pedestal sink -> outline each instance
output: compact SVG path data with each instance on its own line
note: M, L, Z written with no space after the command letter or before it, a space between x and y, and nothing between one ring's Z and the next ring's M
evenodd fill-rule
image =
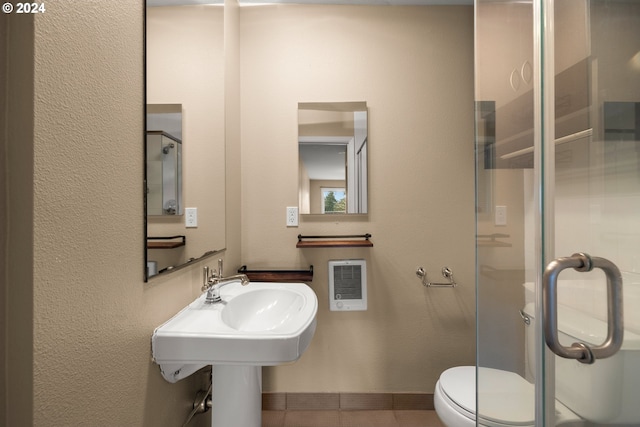
M168 382L175 382L191 374L206 365L213 365L212 374L213 390L212 427L257 427L261 426L261 367L289 363L299 359L310 343L316 328L317 297L311 288L301 283L271 283L253 282L246 286L234 283L221 287L222 303L205 304L205 293L168 321L155 330L152 339L153 361L159 365L163 376Z

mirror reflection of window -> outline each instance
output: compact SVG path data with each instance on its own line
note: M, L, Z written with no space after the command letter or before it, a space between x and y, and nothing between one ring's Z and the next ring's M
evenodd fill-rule
M346 192L345 188L321 188L322 200L321 199L322 206L322 213L324 214L347 213L347 201Z

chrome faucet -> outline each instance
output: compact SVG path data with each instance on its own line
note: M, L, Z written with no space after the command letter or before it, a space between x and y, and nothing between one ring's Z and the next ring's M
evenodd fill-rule
M220 288L228 284L240 281L242 286L247 286L250 282L248 278L245 274L239 274L227 277L223 277L223 263L222 259L218 259L218 273L214 270L210 271L209 267L204 266L204 281L202 290L207 292L205 303L210 304L220 302L222 301L220 294Z

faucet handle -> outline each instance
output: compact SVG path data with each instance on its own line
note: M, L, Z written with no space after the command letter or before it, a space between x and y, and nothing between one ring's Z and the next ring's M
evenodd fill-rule
M207 266L203 266L203 285L201 289L203 291L204 291L210 288L216 279L217 279L221 276L218 276L216 270L211 268Z
M209 268L208 266L204 266L203 271L203 285L201 289L202 291L206 291L209 287L209 276L210 278Z
M223 275L223 259L219 258L221 259L218 259L218 276L221 280L224 276Z

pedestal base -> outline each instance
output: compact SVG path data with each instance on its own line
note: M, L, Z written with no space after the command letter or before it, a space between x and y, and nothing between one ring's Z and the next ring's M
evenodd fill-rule
M261 427L262 398L261 379L262 366L224 365L212 365L212 427Z

